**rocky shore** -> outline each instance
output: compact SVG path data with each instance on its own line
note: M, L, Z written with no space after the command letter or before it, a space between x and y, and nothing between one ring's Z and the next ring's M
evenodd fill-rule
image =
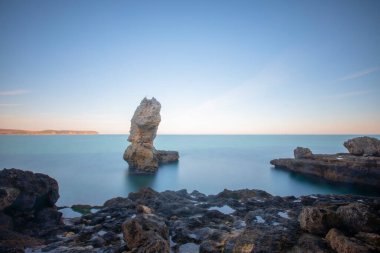
M380 198L348 195L313 195L296 198L292 196L286 197L273 196L261 190L226 190L216 195L205 195L197 191L189 193L185 190L157 192L148 187L125 197L119 197L108 200L94 212L74 218L62 218L54 204L58 198L58 186L55 180L45 175L13 169L7 170L0 171L0 206L0 252L226 252L380 252Z
M380 141L374 138L366 137L358 137L345 142L344 145L349 151L349 153L327 154L313 154L310 149L299 147L294 150L294 158L283 158L270 161L271 164L278 168L286 169L295 172L318 177L334 182L345 183L364 186L373 188L380 189Z

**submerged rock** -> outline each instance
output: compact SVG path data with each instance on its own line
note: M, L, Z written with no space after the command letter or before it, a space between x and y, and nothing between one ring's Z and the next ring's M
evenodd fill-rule
M132 143L126 150L123 157L129 164L130 168L135 169L140 172L155 172L161 163L165 163L178 161L180 155L175 151L170 151L156 150L153 144L161 118L160 113L161 105L154 97L151 99L144 98L136 110L132 118L131 123L130 134L127 140Z
M344 145L348 150L350 154L358 156L380 156L380 140L379 140L375 138L369 137L363 136L365 137L359 137L351 139L345 142L344 141Z

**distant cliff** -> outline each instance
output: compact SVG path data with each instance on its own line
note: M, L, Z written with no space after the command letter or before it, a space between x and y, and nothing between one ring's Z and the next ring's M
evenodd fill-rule
M85 131L67 130L50 130L34 131L26 130L8 129L0 129L0 135L94 135L99 133L95 131Z

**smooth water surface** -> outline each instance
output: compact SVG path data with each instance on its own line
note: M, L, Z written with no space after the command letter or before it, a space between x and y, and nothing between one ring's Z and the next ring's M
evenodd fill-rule
M157 191L186 189L190 191L195 189L207 194L215 194L226 188L231 189L249 188L254 189L261 189L275 195L301 195L319 193L348 193L372 195L377 195L380 193L356 187L337 185L313 178L272 168L269 160L282 157L293 157L293 149L298 146L309 147L315 153L328 153L347 152L342 144L346 140L355 136L331 135L215 135L161 135L156 138L155 145L157 149L178 150L180 154L180 161L175 164L163 165L155 175L134 175L129 173L128 165L122 158L125 149L129 144L127 140L127 135L69 135L67 136L0 136L0 167L5 168L15 168L48 174L59 182L61 196L57 205L87 204L96 205L102 204L105 200L118 196L126 196L129 192L138 190L143 187L151 187Z

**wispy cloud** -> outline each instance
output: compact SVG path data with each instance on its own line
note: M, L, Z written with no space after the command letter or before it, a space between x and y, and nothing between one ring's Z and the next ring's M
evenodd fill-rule
M359 96L364 95L371 93L371 90L360 90L358 91L354 91L341 93L332 95L326 96L323 98L330 99L341 99L346 98Z
M9 96L20 95L30 93L30 91L25 89L16 89L16 90L0 91L0 96Z
M359 78L370 74L373 73L380 71L380 66L376 66L378 67L375 67L363 70L358 72L352 73L343 77L338 80L340 81L345 81Z

